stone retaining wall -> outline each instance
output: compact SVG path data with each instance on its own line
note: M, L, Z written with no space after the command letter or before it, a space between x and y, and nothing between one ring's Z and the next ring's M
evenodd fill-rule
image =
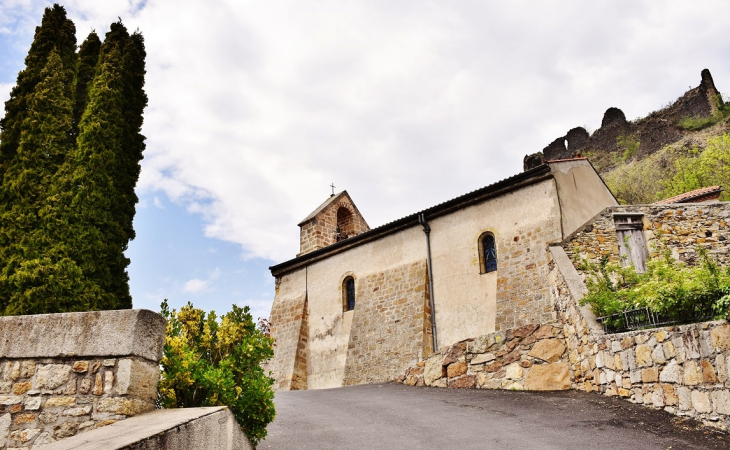
M0 432L0 448L35 448L78 433L107 425L137 414L155 409L160 360L164 343L165 321L159 314L144 310L112 311L28 316L0 317Z
M498 332L460 342L438 352L407 370L405 374L395 380L409 385L461 388L505 389L516 390L565 390L571 387L565 342L562 328L548 324L529 324L504 332Z
M551 247L549 252L552 256L549 267L550 292L559 321L551 324L533 324L464 341L442 350L408 369L396 381L410 385L461 388L540 390L579 389L608 396L619 396L629 401L683 416L690 416L710 426L726 430L730 427L730 325L724 320L605 335L588 311L578 304L586 290L576 269L561 247Z
M674 414L692 417L708 425L723 429L730 425L730 343L730 325L725 321L718 321L637 331L604 336L591 329L563 275L562 267L554 260L551 264L552 289L566 338L572 379L575 388L608 396L620 396L632 402L663 409Z

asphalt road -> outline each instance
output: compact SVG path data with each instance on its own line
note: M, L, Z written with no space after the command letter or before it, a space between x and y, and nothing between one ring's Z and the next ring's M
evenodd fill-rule
M689 419L682 418L617 399L575 391L545 393L479 390L456 390L422 387L412 387L391 383L322 390L278 392L275 398L277 413L275 421L268 426L268 438L259 444L258 449L379 449L456 449L582 449L730 449L730 436L704 427Z

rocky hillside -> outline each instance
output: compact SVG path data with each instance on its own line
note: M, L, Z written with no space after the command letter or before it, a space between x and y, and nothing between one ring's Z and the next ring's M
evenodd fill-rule
M544 161L586 156L597 169L619 200L623 203L650 203L665 197L710 184L724 184L724 170L730 174L730 161L720 161L719 173L714 169L708 169L708 161L703 161L703 167L699 168L701 155L708 146L714 150L705 155L705 160L711 155L730 155L730 103L726 104L715 85L708 69L701 71L700 84L666 107L634 121L627 121L625 115L619 108L611 107L605 113L600 128L591 134L581 127L574 128L545 147L542 152L525 156L524 163L525 170L541 165ZM686 173L693 167L694 172Z

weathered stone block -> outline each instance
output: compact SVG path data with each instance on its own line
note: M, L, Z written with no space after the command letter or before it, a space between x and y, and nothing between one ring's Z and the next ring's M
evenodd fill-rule
M683 386L679 386L676 391L679 401L679 406L681 410L687 411L692 408L691 393L690 389Z
M442 355L436 354L428 358L424 367L424 381L427 385L431 385L437 380L445 376L446 376L446 371L442 364Z
M648 345L644 344L640 344L635 348L636 356L635 354L636 362L637 367L645 367L653 365L653 360L651 356L652 350Z
M527 390L565 390L570 388L571 384L570 380L568 363L554 363L535 365L529 371L525 380L525 386Z
M5 444L6 444L9 431L12 421L10 412L1 416L0 417L0 448L4 448Z
M449 380L448 387L451 388L476 388L476 383L475 376L471 375L467 375L453 380Z
M42 399L40 398L42 397L27 397L24 402L24 406L25 410L34 411L40 409Z
M117 397L115 398L105 398L99 399L96 405L95 411L102 412L108 412L123 415L130 416L155 409L154 405L137 399L130 399Z
M708 413L712 412L712 405L709 396L707 392L695 390L691 392L692 406L698 413Z
M545 361L551 363L558 361L566 349L565 345L558 339L552 338L539 341L535 344L528 354L528 355Z
M680 368L676 361L672 360L663 368L661 372L659 377L660 381L667 383L679 383L681 378Z
M519 363L515 362L505 367L505 378L514 380L516 379L520 379L523 377L524 373L523 369Z
M481 364L493 361L497 358L496 357L493 353L484 353L478 355L471 360L471 364L474 365Z
M16 395L6 395L4 396L0 396L0 405L10 405L19 404L22 402L23 398L22 396Z
M552 325L544 324L532 335L537 340L545 339L554 337L557 331Z
M712 365L709 361L703 359L701 362L703 381L704 383L713 384L717 382L717 379L715 371Z
M62 413L63 416L67 416L76 417L90 414L91 412L92 407L89 405L85 406L78 407L72 408L70 408L66 410Z
M467 366L466 362L456 362L448 366L447 373L448 378L454 378L464 374L467 372Z
M44 406L45 408L51 407L72 406L76 404L76 397L50 397L46 402Z
M715 413L720 414L730 415L730 392L726 389L714 391L710 394L714 409Z
M89 367L89 362L87 361L78 361L73 364L72 370L77 373L84 373L88 371Z
M643 383L653 383L658 381L658 368L654 367L642 369L641 374L641 379Z
M35 379L35 387L38 389L54 389L68 382L71 374L71 367L63 364L48 364L46 365L40 365L37 371Z
M652 360L657 364L664 364L666 361L662 345L658 345L653 349L652 354Z
M703 376L701 371L695 361L686 361L683 366L684 376L684 384L690 386L699 385L703 380Z
M726 325L718 327L711 330L710 335L711 333L712 344L716 351L723 352L730 349L730 325Z

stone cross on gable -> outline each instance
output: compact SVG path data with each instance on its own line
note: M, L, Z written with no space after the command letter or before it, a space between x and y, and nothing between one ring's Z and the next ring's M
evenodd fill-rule
M332 188L332 196L336 195L335 194L334 190L335 188L335 186L333 183L329 186Z

